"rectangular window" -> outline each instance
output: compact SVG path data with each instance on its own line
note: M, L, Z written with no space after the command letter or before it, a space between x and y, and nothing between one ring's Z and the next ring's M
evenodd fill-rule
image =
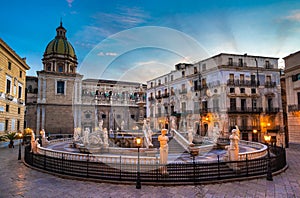
M236 99L234 98L230 98L230 110L236 110Z
M206 71L206 64L204 64L206 63L202 64L202 71Z
M65 82L63 81L57 81L57 94L62 94L66 93L64 92L65 88Z
M243 59L240 58L239 61L239 66L242 67L243 65Z
M20 85L18 88L18 98L22 98L22 87Z
M22 74L22 70L21 72L20 70L19 76L21 79L23 75Z
M21 121L17 120L17 130L20 130L20 122Z
M6 81L6 93L10 94L11 90L11 81L12 80L8 79Z
M165 77L165 83L167 83L167 77Z
M161 85L161 80L158 80L158 85Z
M235 88L230 88L230 93L235 93Z
M171 77L171 81L175 80L172 78L174 78L172 74Z
M232 58L228 58L228 65L231 66L233 65L233 59Z
M184 102L182 102L182 112L186 112L186 103Z
M245 93L245 88L240 88L240 93Z
M266 61L265 62L266 69L270 69L270 63L268 60Z
M297 92L298 105L300 105L300 92Z
M257 100L256 99L252 99L252 109L255 110L257 109Z
M256 89L254 88L251 89L251 94L255 94L256 93Z
M58 68L58 72L61 72L62 74L63 70L63 66L59 66Z
M7 103L6 108L6 112L9 112L9 105Z
M5 131L9 131L8 130L9 121L7 120L5 120Z
M246 99L241 99L241 110L244 111L246 110Z
M21 112L20 108L18 108L18 114L22 113Z
M11 70L11 62L8 62L8 69Z
M194 67L194 74L197 74L197 67Z

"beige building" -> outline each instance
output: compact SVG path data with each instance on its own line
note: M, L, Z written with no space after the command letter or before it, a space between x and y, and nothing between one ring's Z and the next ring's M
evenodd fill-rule
M73 47L66 37L66 30L61 24L56 30L56 36L46 47L43 57L43 70L37 72L37 77L29 77L26 79L27 83L27 97L26 126L31 128L37 133L44 128L47 134L73 134L75 128L79 128L82 130L89 129L90 133L97 129L100 121L103 121L103 127L114 130L124 127L124 129L129 129L136 124L140 117L145 118L145 108L140 102L146 98L143 96L145 92L145 85L141 86L139 83L123 82L99 79L83 79L83 75L77 74L77 59L75 51ZM121 121L128 123L124 126Z
M284 58L285 62L285 78L286 90L287 110L287 126L289 137L289 142L300 143L300 51L297 52L292 54Z
M26 63L26 59L19 57L14 50L9 47L1 38L0 40L0 134L7 132L14 132L23 131L24 127L25 96L25 90L26 84L25 80L26 76L26 70L29 70L30 68Z
M198 62L194 64L179 64L175 65L175 69L168 74L156 78L147 82L147 116L151 119L153 127L158 128L167 127L172 117L176 117L177 127L179 131L184 132L191 127L197 135L212 137L219 133L224 136L228 136L235 125L239 126L241 133L241 139L253 141L263 141L263 136L267 133L272 136L272 141L279 145L284 144L284 134L281 97L280 74L278 67L278 58L223 53Z

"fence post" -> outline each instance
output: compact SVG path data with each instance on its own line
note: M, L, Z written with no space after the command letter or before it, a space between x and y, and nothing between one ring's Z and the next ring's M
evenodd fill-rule
M195 162L195 157L193 154L193 179L195 184L196 180L196 176L195 169L196 171Z
M248 154L246 154L246 174L248 177Z
M89 154L87 154L87 171L86 169L87 179L89 176Z
M62 153L61 162L61 173L63 173L64 163L64 153Z
M120 165L120 169L119 173L120 181L122 177L122 159L121 154L119 160Z
M44 153L44 170L46 170L46 150Z
M219 155L217 155L218 163L218 179L220 179L220 162Z

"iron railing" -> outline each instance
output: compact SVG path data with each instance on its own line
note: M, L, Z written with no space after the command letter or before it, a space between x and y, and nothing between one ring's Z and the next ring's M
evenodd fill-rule
M162 184L188 184L210 182L235 178L240 178L267 175L268 158L265 157L257 159L248 159L241 161L221 161L218 155L217 160L209 162L198 161L194 159L187 162L175 162L165 165L157 163L151 164L140 164L140 178L143 184L147 184L155 183ZM33 167L55 173L83 178L89 178L102 181L104 180L120 182L135 182L137 174L137 164L111 163L96 162L94 159L95 156L91 154L87 154L86 160L71 160L66 158L64 153L59 153L55 156L49 156L30 152L31 147L26 145L24 159L27 164ZM285 149L280 147L273 147L270 149L273 153L270 160L271 170L273 172L283 169L286 165L286 158ZM166 177L161 174L161 167L167 166L168 176ZM119 162L122 162L122 156L120 156Z

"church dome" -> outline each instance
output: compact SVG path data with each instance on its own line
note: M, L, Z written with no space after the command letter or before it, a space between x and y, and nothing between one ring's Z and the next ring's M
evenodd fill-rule
M65 33L66 35L66 29L62 26L62 22L61 22L59 27L56 29L57 33L56 37L51 41L50 41L45 50L44 55L44 56L49 55L58 55L56 54L70 56L74 58L76 58L75 50L69 41L68 42Z

